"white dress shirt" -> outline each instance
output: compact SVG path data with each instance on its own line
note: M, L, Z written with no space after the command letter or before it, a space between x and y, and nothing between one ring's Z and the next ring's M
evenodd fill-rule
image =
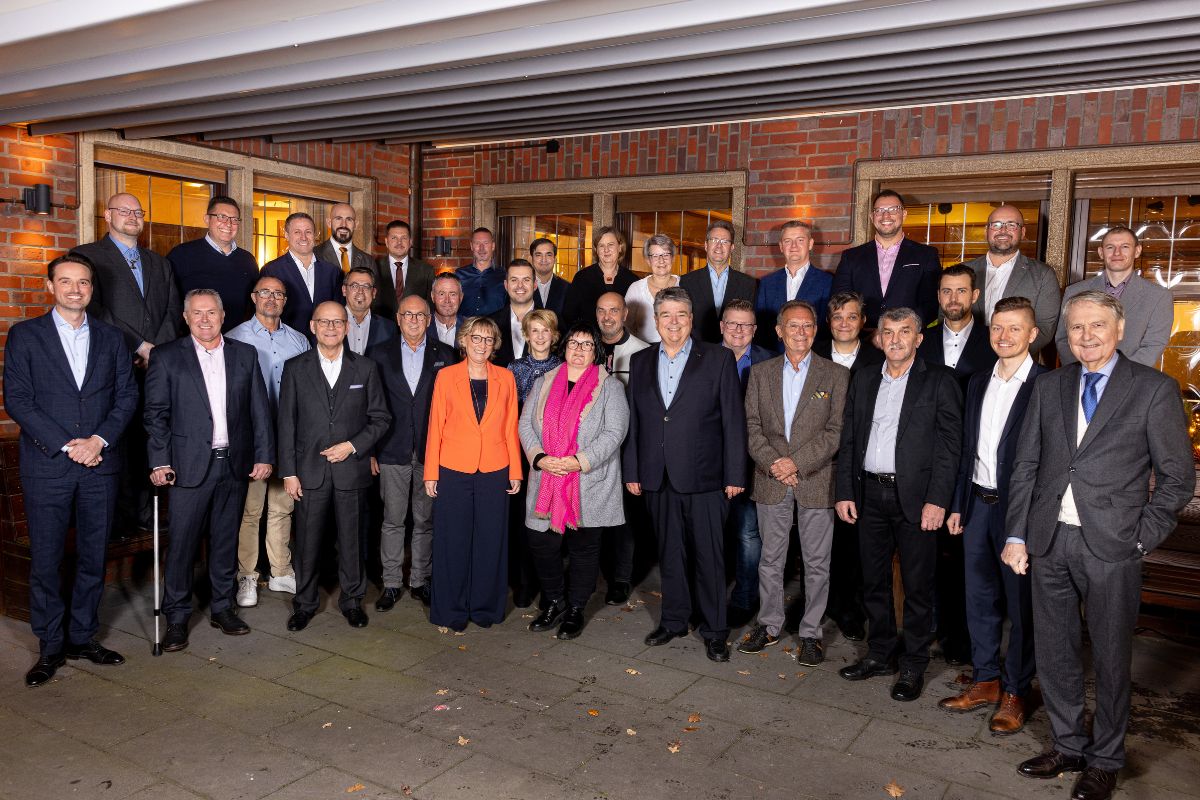
M514 359L520 358L524 355L526 343L521 321L517 316L515 310L510 309L510 332Z
M807 263L795 271L795 275L787 272L785 300L790 301L795 300L799 291L801 285L811 265Z
M544 283L540 282L541 281L536 282L537 290L541 299L542 305L544 308L548 306L549 294L553 279L553 275Z
M999 486L997 460L999 443L1016 397L1022 386L1027 380L1033 364L1032 357L1027 354L1024 360L1013 376L1006 380L999 375L1000 362L994 366L981 406L980 423L972 481L981 487L995 489Z
M193 337L193 344L202 373L213 421L212 448L228 447L229 443L227 412L226 372L224 354L224 337L220 338L216 347L210 350Z
M835 346L831 344L830 352L832 361L848 369L852 368L861 349L861 342L859 342L852 353L848 354L843 354L838 351Z
M331 360L326 358L322 352L318 349L319 362L323 373L330 388L335 386L340 375L343 359L343 349L339 348L336 358Z
M311 301L315 295L315 267L317 260L313 254L310 264L306 267L295 254L289 251L289 254L298 267L307 289Z
M406 256L398 262L393 256L389 255L389 261L393 287L406 285L409 257Z
M458 325L457 321L449 325L445 325L435 317L434 322L437 338L443 343L457 350L458 343L456 339Z
M986 320L989 326L995 305L1002 298L1019 254L1013 253L1012 257L998 265L993 266L990 259L990 255L985 256L986 269L985 290L985 312Z
M943 321L942 327L943 331L942 339L944 364L951 369L955 368L962 354L969 336L973 327L973 317L959 332L955 332Z
M52 309L51 314L61 343L70 367L77 389L81 389L84 381L90 349L90 329L86 313L81 324L78 328L74 327L58 313L57 309Z

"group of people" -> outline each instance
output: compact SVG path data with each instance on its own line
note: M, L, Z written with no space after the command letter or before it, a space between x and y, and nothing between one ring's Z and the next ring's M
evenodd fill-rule
M596 261L568 282L554 274L556 244L540 238L502 270L489 229L472 232L472 264L442 274L410 255L411 228L400 220L387 225L387 254L376 261L354 246L355 213L346 203L332 207L329 240L315 247L315 222L299 212L284 223L288 252L260 270L236 242L241 210L226 196L209 202L207 235L162 257L137 245L144 217L136 197L120 193L108 201L108 235L49 263L50 313L10 329L4 367L5 408L21 427L21 472L31 535L31 619L42 650L25 683L44 684L69 657L116 665L125 659L96 640L105 550L119 508L144 525L145 483L171 487L163 605L166 652L187 648L194 560L201 539L207 539L211 624L229 635L250 632L235 608L257 604L260 527L265 517L268 590L294 594L288 630L304 629L316 613L325 532L336 531L339 608L351 626L365 627L371 493L376 485L382 504L380 613L394 608L407 586L435 624L455 631L502 622L508 605L540 604L529 629L579 637L607 557L605 602L625 604L633 588L635 550L652 530L661 580L661 613L645 644L656 647L698 630L709 660L730 660L729 629L754 621L735 649L751 655L779 643L790 623L783 590L795 528L804 595L794 623L800 664L821 664L826 616L866 653L838 673L850 682L898 674L890 693L897 702L918 699L935 640L949 663L972 664L972 681L938 705L953 713L993 708L988 727L1001 736L1022 730L1035 674L1052 724L1053 749L1019 767L1035 778L1082 770L1073 798L1109 798L1124 757L1132 631L1140 595L1140 558L1163 541L1195 489L1191 450L1178 386L1154 368L1171 332L1171 294L1137 274L1138 236L1119 225L1100 239L1101 274L1061 292L1053 269L1020 253L1025 224L1018 209L1002 204L987 219L987 254L944 270L934 249L904 236L904 201L886 189L872 200L873 240L844 252L834 275L812 265L813 227L795 220L779 230L784 266L760 281L733 268L734 228L718 220L705 233L706 267L674 276L675 242L660 233L643 244L650 275L640 279L625 266L625 237L611 226L595 230ZM1083 607L1096 673L1096 711L1090 734L1084 727ZM75 515L77 565L69 611L59 585L59 568L71 515ZM898 555L903 594L902 630L893 611L893 559Z

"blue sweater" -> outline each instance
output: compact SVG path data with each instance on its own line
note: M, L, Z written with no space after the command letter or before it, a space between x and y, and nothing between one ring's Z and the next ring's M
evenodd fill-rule
M230 256L224 256L202 238L182 243L171 250L167 257L171 263L182 300L191 289L202 288L214 289L221 296L226 318L221 331L227 332L251 317L254 310L251 294L259 275L257 262L251 253L241 248L236 248Z

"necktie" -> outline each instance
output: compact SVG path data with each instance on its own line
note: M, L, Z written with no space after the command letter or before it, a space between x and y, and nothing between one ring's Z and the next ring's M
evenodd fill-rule
M1082 397L1082 406L1086 422L1090 423L1092 419L1098 404L1098 398L1096 387L1103 374L1098 372L1091 372L1084 375L1085 386Z
M350 271L350 267L347 249L344 245L340 249L340 261L341 269L344 273Z
M141 294L144 296L144 289L143 278L140 269L140 261L138 255L135 254L129 258L128 262L132 272L133 276Z
M404 280L403 263L399 261L395 261L395 272L394 281L396 302L397 300L397 307L404 295Z

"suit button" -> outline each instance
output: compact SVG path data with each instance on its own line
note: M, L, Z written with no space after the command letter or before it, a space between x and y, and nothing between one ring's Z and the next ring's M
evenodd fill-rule
M663 420L665 421L663 422L668 422L670 421L670 417L668 416L664 416Z
M1070 473L1072 473L1076 472L1076 468L1074 467L1070 467L1069 470Z

